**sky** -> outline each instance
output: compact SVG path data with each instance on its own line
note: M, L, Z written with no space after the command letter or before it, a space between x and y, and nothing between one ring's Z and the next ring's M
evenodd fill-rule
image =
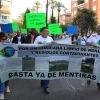
M36 0L12 0L12 17L13 19L17 19L18 17L21 13L26 11L27 7L31 9L33 5ZM63 3L66 8L68 8L68 11L70 11L71 7L71 0L57 0L55 1L59 1ZM40 1L43 6L43 7L39 9L39 12L45 12L46 10L45 6L46 2L46 0L40 0ZM48 9L48 15L52 14L51 13L50 9ZM57 12L55 9L55 14L57 14ZM64 11L61 11L61 15L63 12Z

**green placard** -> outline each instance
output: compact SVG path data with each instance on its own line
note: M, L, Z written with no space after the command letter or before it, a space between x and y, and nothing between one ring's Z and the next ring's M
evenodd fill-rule
M49 32L49 34L58 34L59 33L60 35L59 30L59 24L57 23L53 24L49 24L48 26Z
M39 35L40 33L40 28L36 28L36 29L38 32Z
M11 23L12 25L13 32L14 31L18 31L18 24L15 22Z
M62 34L62 28L58 28L56 34Z
M21 31L23 34L27 34L27 29L21 29Z
M27 13L26 16L26 24L27 28L39 28L47 26L46 25L46 14L44 13Z

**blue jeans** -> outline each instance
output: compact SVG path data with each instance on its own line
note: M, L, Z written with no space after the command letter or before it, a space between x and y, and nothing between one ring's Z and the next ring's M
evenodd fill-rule
M50 80L44 80L44 88L48 88L48 87Z
M7 87L9 83L9 79L7 82L6 80L3 84L0 80L0 94L3 93L4 95L4 87Z

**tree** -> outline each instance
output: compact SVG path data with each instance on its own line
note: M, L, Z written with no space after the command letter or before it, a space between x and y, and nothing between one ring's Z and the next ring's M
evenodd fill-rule
M23 28L26 28L26 14L29 13L30 13L30 9L28 8L27 8L25 13L24 16L23 24Z
M96 13L91 10L90 10L86 8L85 8L81 10L76 16L73 20L72 24L75 25L77 25L80 31L84 30L87 34L87 32L88 30L95 31L96 29L97 22L96 17Z
M35 1L34 5L33 5L32 9L33 13L34 11L38 12L38 9L42 7L42 5L39 1Z
M2 7L2 0L0 0L0 10Z
M50 22L51 23L56 23L56 21L55 17L52 17L51 15Z
M24 12L22 13L18 16L18 18L17 22L19 23L21 29L23 26L23 25L25 13Z
M58 11L58 24L59 22L59 17L61 9L61 7L64 8L66 7L60 2L56 2L56 6Z
M60 25L61 29L62 27L62 32L67 31L67 26L69 25Z
M51 6L52 12L52 19L53 17L53 11L56 6L56 0L50 0L49 5Z

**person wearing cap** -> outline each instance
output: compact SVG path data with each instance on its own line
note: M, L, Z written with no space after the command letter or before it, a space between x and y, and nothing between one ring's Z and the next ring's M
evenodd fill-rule
M79 35L77 40L78 41L76 41L78 45L86 45L87 36L86 38L85 33L84 31L81 31L80 37Z
M97 47L100 46L100 24L98 24L96 28L96 33L91 35L87 40L86 45L91 46ZM100 83L97 83L98 88L100 91ZM87 84L90 85L91 81L89 80L88 79Z

